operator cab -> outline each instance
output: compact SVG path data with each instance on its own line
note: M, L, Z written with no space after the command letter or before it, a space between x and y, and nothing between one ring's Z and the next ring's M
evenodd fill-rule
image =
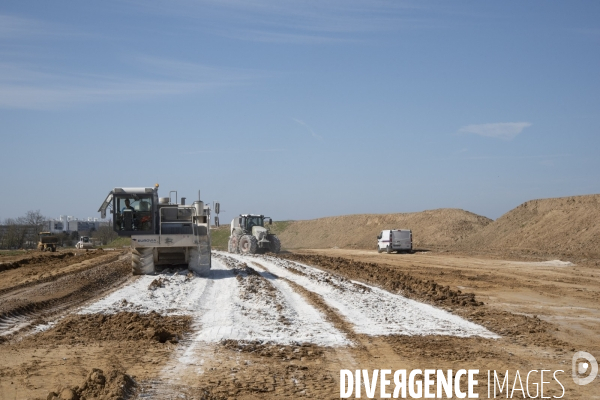
M157 233L158 228L156 222L156 206L158 202L157 188L115 188L108 196L99 210L102 214L102 218L105 218L106 208L109 207L113 216L112 220L113 230L117 232L119 236L125 236L151 234Z
M251 231L253 226L264 226L264 218L261 214L261 216L250 216L242 217L242 222L241 226L245 229L243 230Z
M248 232L252 232L252 228L256 226L265 227L265 219L267 219L270 226L272 223L272 218L266 218L262 215L243 214L239 218L238 222L239 226L243 231Z

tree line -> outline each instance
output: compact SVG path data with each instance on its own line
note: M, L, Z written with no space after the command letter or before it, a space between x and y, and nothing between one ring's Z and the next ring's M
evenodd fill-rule
M39 209L34 211L29 211L23 216L15 218L6 218L0 226L0 249L32 249L37 247L40 232L49 230L46 222L50 220L50 218L43 216ZM105 245L117 237L111 226L101 225L98 230L92 230L88 232L83 232L83 236L89 236ZM69 233L65 231L57 234L60 245L68 247L74 246L79 239L79 232L74 231Z

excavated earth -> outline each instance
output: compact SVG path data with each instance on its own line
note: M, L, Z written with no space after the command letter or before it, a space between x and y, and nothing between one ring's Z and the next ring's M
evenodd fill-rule
M515 254L537 256L550 256L587 261L593 259L600 260L600 194L559 198L532 200L524 203L505 214L473 235L458 244L457 249L473 253Z
M461 209L436 209L419 212L388 214L367 214L347 215L310 220L292 221L283 231L278 234L284 247L288 249L314 248L324 248L375 249L377 241L376 237L381 230L388 229L412 229L414 246L421 248L431 246L453 246L459 242L475 235L494 221L490 219Z
M181 268L166 269L152 276L131 276L130 255L125 251L83 251L46 254L35 252L15 257L0 257L0 399L227 399L340 398L340 369L391 369L479 369L479 398L487 398L487 370L499 371L500 375L544 369L565 371L559 375L567 399L599 398L600 378L586 386L576 386L570 377L573 352L581 350L600 356L600 270L593 259L576 264L542 258L533 261L528 253L519 260L473 254L423 251L412 254L379 254L374 250L324 249L281 254L278 258L266 255L246 256L213 251L213 266L209 277L198 277ZM554 381L545 385L545 396L561 396L562 388Z

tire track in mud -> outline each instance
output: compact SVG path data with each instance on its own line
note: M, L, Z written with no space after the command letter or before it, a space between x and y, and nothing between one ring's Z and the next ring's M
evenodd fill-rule
M346 334L354 342L358 341L356 332L354 330L352 324L327 304L321 295L310 291L298 284L286 278L280 277L271 272L263 265L255 261L251 262L263 271L258 273L265 278L265 275L269 276L273 279L279 279L285 282L296 292L305 298L309 304L313 305L316 309L320 310L333 325L335 327Z
M286 278L277 277L285 282L296 291L306 298L308 302L323 312L336 328L345 333L353 343L353 346L335 350L329 357L334 364L339 365L351 370L365 364L358 359L368 359L377 360L378 367L385 366L390 368L394 363L394 355L398 352L390 345L387 337L370 336L356 333L353 324L342 315L328 304L322 295L315 293L296 283ZM266 272L262 273L274 275L262 264L256 261L251 262ZM290 268L290 271L301 276L307 275L299 269ZM362 290L368 290L368 287L359 284L355 285Z
M1 272L26 266L34 266L37 264L42 264L47 265L57 261L63 260L67 258L75 257L77 254L73 252L65 252L61 253L56 253L48 255L43 255L39 254L32 257L23 256L21 259L13 261L5 262L0 262L0 272Z
M125 261L114 261L109 263L92 266L74 273L64 275L56 279L22 287L12 292L6 293L0 298L0 341L6 340L11 335L33 324L42 324L48 319L54 317L63 312L108 291L126 281L130 276L130 265Z
M91 260L90 264L82 265L81 268L71 269L51 275L43 277L42 276L32 281L22 283L9 287L0 290L0 298L6 294L19 290L49 282L55 281L60 278L74 274L94 267L97 261L101 263L108 263L113 262L123 257L123 254L116 254L108 257L102 260L94 260L97 258L106 257L107 255L101 253L97 255L90 253L90 255L85 254L83 260L77 258L72 261L77 261L70 265L84 263ZM33 263L27 263L20 265L20 267L29 266L38 267ZM52 261L61 261L68 257L60 257ZM49 265L44 265L47 269L52 267L52 263ZM75 253L66 253L69 254L73 254L73 257L78 257ZM5 271L10 271L10 269L6 269Z
M271 272L295 282L306 289L322 296L326 303L351 322L356 333L372 336L384 336L393 334L406 335L430 335L477 336L492 338L499 337L481 326L439 308L412 300L379 288L352 281L340 275L330 273L292 261L268 256L236 256L239 260L248 261L257 260Z
M350 343L343 334L327 321L326 316L295 291L284 281L249 266L246 262L222 255L213 253L213 267L203 294L199 300L200 306L193 325L196 331L182 340L179 347L158 377L142 383L142 391L145 397L163 398L181 393L196 394L204 398L237 396L240 392L263 393L287 393L306 390L328 382L329 386L333 379L328 373L318 370L308 372L306 367L291 365L273 368L273 364L284 363L305 362L320 363L324 356L322 347L311 343L329 337L329 343L336 344L331 338L339 337L336 343L346 345ZM324 325L331 327L324 330Z
M454 314L506 337L510 337L524 344L548 345L559 347L567 347L566 343L556 338L553 333L557 328L551 323L541 320L539 317L513 313L493 308L478 301L473 293L463 293L459 290L454 291L448 286L441 285L430 279L424 280L410 274L397 267L383 263L366 262L340 257L334 257L322 255L288 253L279 255L280 258L313 266L322 271L334 274L339 274L351 279L379 287L393 293L398 293L404 296L436 306L441 307Z
M325 321L324 316L306 301L302 296L295 292L286 284L281 285L275 277L264 274L260 274L246 263L235 258L216 253L214 257L227 268L236 279L236 286L226 288L224 284L221 290L230 290L231 306L228 324L235 323L248 325L245 331L236 332L216 338L205 335L206 339L219 341L224 339L273 341L282 344L288 344L306 342L328 345L347 345L348 341L329 323Z
M352 368L359 364L352 353L356 351L367 352L367 348L363 342L363 338L354 331L352 324L327 304L321 295L310 291L296 283L288 279L279 277L271 272L263 265L255 261L251 262L264 271L260 274L268 274L287 283L291 288L305 298L307 302L323 313L328 321L336 328L345 334L351 342L354 351L351 351L350 346L335 350L334 353L329 355L328 359L335 358L336 364L343 365ZM294 270L297 274L303 274L302 272Z

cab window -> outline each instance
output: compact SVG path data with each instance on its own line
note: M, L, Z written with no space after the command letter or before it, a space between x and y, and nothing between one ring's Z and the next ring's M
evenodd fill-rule
M126 231L153 231L152 216L152 202L153 200L151 196L145 196L131 195L129 196L117 197L115 200L114 218L115 230Z

